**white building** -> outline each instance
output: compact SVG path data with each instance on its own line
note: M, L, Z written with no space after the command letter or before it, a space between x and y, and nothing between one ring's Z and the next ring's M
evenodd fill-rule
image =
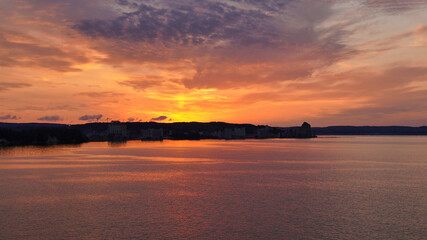
M108 127L108 133L109 137L114 138L127 138L127 127L125 123L122 123L118 121L114 121L110 123Z
M163 129L162 128L158 129L154 129L151 128L147 129L143 129L141 132L141 139L144 140L162 140L164 137L163 133Z

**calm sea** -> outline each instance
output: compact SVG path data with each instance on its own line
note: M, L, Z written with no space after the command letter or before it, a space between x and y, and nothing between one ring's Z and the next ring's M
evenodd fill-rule
M25 147L0 149L0 239L237 239L427 239L427 137L385 136L348 136L298 140L287 139L227 141L221 140L146 142L134 141L121 144L90 143L79 146Z

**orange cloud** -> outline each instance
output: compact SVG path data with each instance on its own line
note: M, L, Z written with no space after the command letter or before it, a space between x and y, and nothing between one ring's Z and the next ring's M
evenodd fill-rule
M166 116L174 121L221 121L284 125L293 125L309 120L313 125L348 124L427 124L422 116L426 111L427 68L425 19L427 4L421 1L326 1L308 0L286 1L189 1L117 1L109 5L100 0L89 1L81 0L69 1L0 1L0 70L2 74L0 81L0 112L5 120L21 122L52 120L65 123L94 120L148 120L158 116Z

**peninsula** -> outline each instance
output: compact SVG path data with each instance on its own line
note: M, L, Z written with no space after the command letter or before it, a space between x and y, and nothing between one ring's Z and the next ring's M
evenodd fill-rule
M279 138L313 138L319 135L427 135L427 127L389 126L345 126L311 127L311 125L305 122L300 126L296 127L273 127L266 125L240 124L236 124L221 122L209 122L207 123L195 122L160 123L156 122L122 122L115 121L111 122L101 122L72 125L45 123L0 123L0 146L48 145L65 144L78 144L93 141L124 141L131 140L156 141L165 139L180 140L223 139L256 139Z
M56 124L20 123L0 123L0 146L37 145L75 144L92 141L116 141L139 140L161 140L165 139L182 140L217 139L248 139L255 138L259 139L274 138L311 138L316 137L311 128L311 125L305 122L300 127L272 127L265 125L241 124L235 124L220 122L211 122L207 123L193 122L171 123L143 122L124 122L112 121L114 122L92 123L73 125Z

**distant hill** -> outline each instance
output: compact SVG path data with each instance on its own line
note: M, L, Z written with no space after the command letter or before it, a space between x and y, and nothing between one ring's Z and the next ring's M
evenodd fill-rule
M82 132L77 129L74 129L67 125L51 124L6 124L0 123L0 146L14 146L37 145L46 145L69 144L79 144L85 142L89 140Z
M313 127L312 129L316 135L427 135L427 126L418 127L398 126L331 126L327 127Z

